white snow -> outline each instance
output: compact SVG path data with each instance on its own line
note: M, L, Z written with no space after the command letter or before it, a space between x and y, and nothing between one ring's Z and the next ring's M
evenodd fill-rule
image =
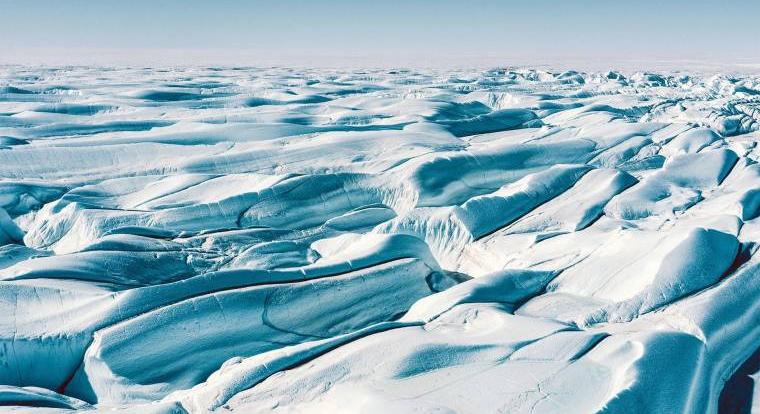
M270 412L293 413L615 413L648 412L714 413L758 405L756 360L760 346L760 151L760 76L687 72L585 72L519 68L476 70L229 68L67 68L0 66L0 410L59 413L81 410L142 413Z

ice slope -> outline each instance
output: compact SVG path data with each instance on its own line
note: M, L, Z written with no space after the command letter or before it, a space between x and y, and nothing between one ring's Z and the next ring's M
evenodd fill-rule
M132 413L282 412L289 413L744 413L757 408L760 343L760 151L760 77L734 74L558 71L510 67L487 70L344 70L273 68L117 68L0 66L0 411L58 413L77 411Z

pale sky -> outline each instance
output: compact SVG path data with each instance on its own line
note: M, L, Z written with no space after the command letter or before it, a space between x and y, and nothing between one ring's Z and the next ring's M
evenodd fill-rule
M464 64L505 60L527 62L632 60L697 61L711 63L760 63L760 0L715 1L693 0L637 0L633 1L571 0L370 0L257 0L97 0L0 0L0 63L121 63L278 64L304 64L357 61L394 64L449 62Z

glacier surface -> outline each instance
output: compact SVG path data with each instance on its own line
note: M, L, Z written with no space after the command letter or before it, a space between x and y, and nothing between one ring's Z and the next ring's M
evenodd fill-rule
M483 70L343 70L268 68L60 68L0 66L0 408L19 412L65 413L74 410L128 413L644 413L742 413L760 406L760 294L760 76L678 72L584 72L518 68Z

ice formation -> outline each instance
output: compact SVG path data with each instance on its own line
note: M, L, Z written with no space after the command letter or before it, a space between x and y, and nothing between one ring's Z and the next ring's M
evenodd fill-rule
M275 68L42 68L0 67L0 385L0 407L19 411L61 413L73 410L143 413L690 413L745 412L760 405L758 362L760 343L760 148L760 76L626 72L593 73L512 68L488 70L302 70Z

